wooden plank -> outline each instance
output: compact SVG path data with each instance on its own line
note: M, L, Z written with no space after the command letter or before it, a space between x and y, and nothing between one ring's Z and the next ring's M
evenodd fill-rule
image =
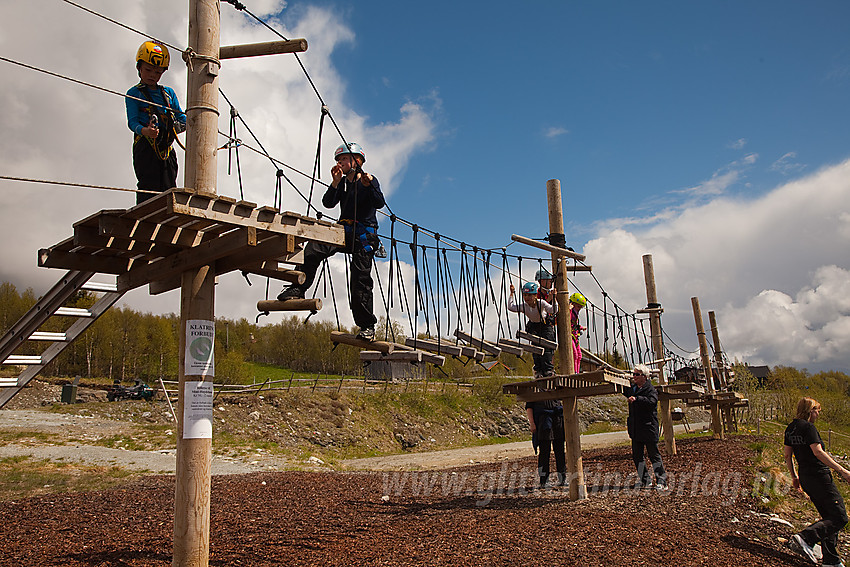
M418 363L422 361L421 352L419 351L396 351L391 353L385 354L379 351L360 351L360 359L364 361L388 361L399 362Z
M154 281L171 279L189 270L211 264L220 258L239 253L246 254L249 247L256 246L256 229L249 227L244 227L233 231L223 236L202 244L132 270L119 276L117 282L119 291L127 291Z
M57 268L80 271L114 274L125 274L132 264L132 260L118 257L95 256L61 251L53 249L40 249L39 254L38 265L42 267Z
M249 215L242 216L234 212L221 212L216 210L212 200L193 195L174 193L168 207L170 212L196 218L210 219L218 222L238 225L276 233L289 234L309 240L315 240L329 244L344 245L344 230L341 225L321 224L313 219L289 213L279 214L275 209L268 207L251 210Z
M544 354L545 349L541 346L524 343L505 338L500 338L498 344L501 346L506 345L514 347L519 347L525 352L533 354L540 355Z
M437 353L438 354L444 354L452 356L460 356L462 353L462 347L442 341L439 342L432 340L407 337L404 344L415 349L419 349Z
M500 356L502 349L494 344L482 339L475 338L470 334L458 329L453 334L460 339L465 341L476 348L476 349L484 351L494 356Z
M336 331L332 331L330 335L331 341L338 344L345 344L363 349L372 350L377 350L385 354L394 352L396 344L383 341L369 341L357 339L355 335Z
M263 268L262 265L271 263L265 262L250 267L246 266L243 270L247 273L253 274L278 280L301 285L306 281L306 274L302 271L287 269L281 269Z
M502 351L506 353L511 354L518 356L522 356L525 352L521 345L517 346L509 344L503 343L504 339L499 339L497 345Z
M557 342L553 341L519 330L516 333L516 338L521 339L525 339L533 344L554 350L558 348Z
M264 300L258 301L257 306L258 311L262 312L281 311L309 311L316 312L322 309L322 301L318 298L313 299L291 299L283 301L273 300Z
M558 400L570 397L581 398L606 395L617 393L616 385L611 384L600 384L600 385L578 388L566 388L546 391L521 393L517 395L517 400L525 402L534 401Z

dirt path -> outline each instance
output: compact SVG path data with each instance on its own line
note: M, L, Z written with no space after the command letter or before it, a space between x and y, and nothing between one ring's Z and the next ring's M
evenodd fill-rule
M86 437L97 438L128 433L128 423L81 415L61 414L30 410L2 410L0 414L0 431L34 431L57 434L55 443L11 443L0 447L0 458L28 455L35 459L80 463L92 466L114 466L140 472L171 474L176 470L176 450L143 451L104 447L85 443ZM404 470L429 470L523 458L532 455L531 441L486 445L449 450L403 454L341 461L338 467L345 470L377 471ZM213 475L222 475L281 470L294 467L313 469L326 468L321 461L300 462L260 451L237 457L214 455L211 466ZM581 436L582 448L599 448L628 442L628 437L624 431ZM62 442L69 437L74 437L74 442ZM694 424L693 428L702 428L703 424ZM683 430L677 426L677 434Z

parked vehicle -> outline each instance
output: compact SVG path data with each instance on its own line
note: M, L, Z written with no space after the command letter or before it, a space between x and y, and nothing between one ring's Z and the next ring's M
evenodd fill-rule
M107 397L108 401L115 401L127 399L137 400L141 399L149 401L152 400L155 393L154 389L140 380L135 380L134 385L130 387L121 386L120 382L116 381L107 393Z

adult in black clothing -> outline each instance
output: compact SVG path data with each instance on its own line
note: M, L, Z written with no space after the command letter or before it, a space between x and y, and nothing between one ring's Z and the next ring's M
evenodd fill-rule
M546 486L550 473L550 450L554 453L559 486L563 486L566 480L565 439L563 408L561 402L557 400L546 400L548 401L527 402L526 407L528 419L532 435L532 442L536 453L539 446L538 462L538 474L541 489Z
M659 425L657 413L658 394L649 379L650 369L642 363L634 367L632 379L633 385L623 394L628 398L629 408L629 414L627 423L629 435L632 441L632 455L637 471L638 485L642 487L649 487L651 483L650 476L647 470L644 455L644 449L652 466L656 482L656 488L663 489L667 487L666 474L658 447L659 433Z
M824 449L824 444L814 423L821 410L820 404L812 398L804 397L798 403L796 417L786 428L784 438L784 454L786 465L791 475L794 488L807 494L816 508L822 519L792 536L788 546L813 563L818 563L812 548L816 543L821 542L823 567L844 567L837 553L838 534L847 523L848 519L843 499L834 482L830 469L839 473L846 481L850 482L850 472L834 460ZM794 467L792 456L797 459L797 473Z
M300 269L307 276L303 285L293 284L278 295L279 300L304 298L305 292L312 284L321 261L341 251L351 255L350 296L350 305L355 323L359 328L358 339L373 340L375 335L374 327L377 320L373 312L373 280L371 274L373 257L380 244L377 232L378 224L375 212L386 204L377 178L363 171L362 166L365 162L365 153L357 143L342 144L335 152L336 165L331 169L332 181L322 199L323 206L330 209L339 204L341 208L339 223L345 227L345 248L310 241L305 248L303 264Z

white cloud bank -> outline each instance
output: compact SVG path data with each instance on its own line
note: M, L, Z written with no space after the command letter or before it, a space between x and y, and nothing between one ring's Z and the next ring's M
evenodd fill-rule
M730 357L738 357L752 363L785 364L812 369L850 370L850 170L850 160L791 182L753 200L718 198L705 204L675 212L661 222L639 230L609 229L583 249L597 276L614 299L629 312L646 304L641 256L652 253L658 293L665 310L663 321L666 331L684 348L696 348L696 337L690 297L699 297L707 328L707 311L716 311L722 344ZM579 284L591 288L586 279L578 279ZM600 297L591 290L590 295L596 301Z

